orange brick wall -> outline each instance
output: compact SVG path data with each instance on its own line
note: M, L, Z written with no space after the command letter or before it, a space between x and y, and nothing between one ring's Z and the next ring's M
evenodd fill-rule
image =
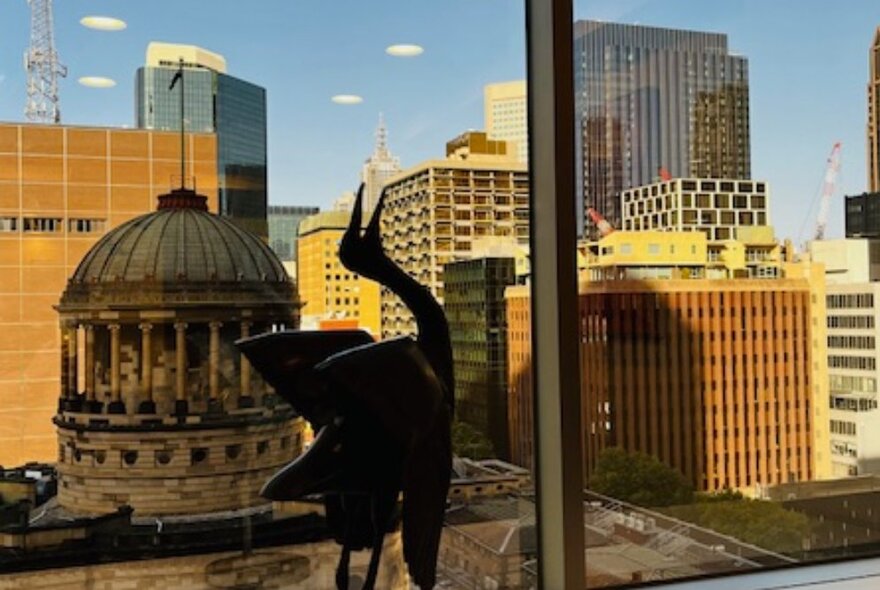
M134 130L18 124L0 124L0 221L16 219L17 229L0 228L0 433L0 464L10 466L33 460L54 460L58 449L52 420L58 397L60 340L55 309L67 280L90 247L108 231L127 220L155 209L156 196L180 181L180 142L178 134ZM209 197L209 209L217 211L216 142L214 135L188 135L187 140L188 163L187 176L196 176L199 191ZM30 224L44 218L61 220L57 231L24 231L25 218ZM100 222L96 231L74 232L78 219Z
M581 387L585 473L588 478L602 449L615 446L651 454L682 471L699 490L746 489L756 486L813 479L811 403L812 375L809 286L806 280L789 279L777 281L665 281L650 285L638 282L595 283L584 286L580 296L581 348ZM530 465L532 429L532 394L529 371L522 367L528 360L530 334L512 335L510 339L511 412L510 423L512 446L521 453L515 462ZM513 324L528 302L528 291L508 299L508 320L512 331L526 332L528 323Z

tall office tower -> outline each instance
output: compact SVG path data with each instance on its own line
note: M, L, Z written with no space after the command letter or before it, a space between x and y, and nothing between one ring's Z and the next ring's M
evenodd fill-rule
M184 125L189 132L216 133L218 154L216 174L219 182L220 214L243 228L268 239L267 216L267 129L265 89L227 74L225 59L219 55L195 46L150 42L146 52L146 65L138 69L136 75L136 120L138 128L158 130L180 130L180 83L172 90L168 90L182 59L184 64L183 85L185 96Z
M267 210L269 245L282 262L296 262L296 246L300 222L305 218L319 212L319 207L301 206L274 206L270 205Z
M576 118L578 215L581 230L598 235L588 224L586 208L594 207L616 228L620 220L619 195L625 189L648 184L668 173L672 177L749 179L750 173L748 60L728 52L727 35L592 21L578 21L575 25L574 53Z
M485 435L492 443L496 457L506 460L510 456L508 432L507 339L508 332L505 312L504 295L506 287L517 283L518 271L527 260L527 252L512 241L491 239L474 245L473 259L452 262L444 266L445 296L444 307L449 324L456 380L456 418L468 423Z
M155 194L169 190L169 178L180 170L179 137L175 133L103 128L8 124L0 124L0 271L4 285L0 291L0 465L17 465L29 461L55 461L58 453L55 428L50 420L56 411L60 373L58 353L62 344L55 307L67 280L85 253L107 232L137 216L155 209ZM209 210L217 211L217 151L215 135L189 134L187 138L187 174L199 177L200 192L209 196Z
M363 205L365 211L371 211L378 201L382 189L388 180L401 171L399 158L392 155L387 144L387 131L383 117L380 112L379 123L376 130L374 152L363 165L361 173L361 181L364 185L364 200Z
M321 328L323 323L364 328L376 337L380 335L380 288L377 283L351 272L341 264L338 254L339 244L350 220L350 211L330 211L315 214L304 219L300 224L297 245L297 279L300 299L303 303L302 322L304 328L313 329Z
M528 163L527 93L525 80L491 84L484 86L484 124L486 132L489 138L503 140L515 143L518 160L523 163Z
M446 144L446 159L428 160L407 170L390 180L386 186L386 200L382 220L383 243L391 258L423 285L443 304L444 298L443 266L453 261L471 258L474 241L482 238L497 237L509 238L524 246L529 244L529 181L526 165L517 161L506 142L488 139L483 132L466 132ZM396 296L383 289L382 298L382 335L386 337L415 334L416 329L414 318Z
M868 183L870 191L880 193L880 26L876 31L869 58L870 67L868 89L868 125L867 132L868 154Z
M712 259L705 235L699 232L618 232L600 240L600 254L589 263L589 272L580 285L581 384L585 473L587 481L603 448L617 447L648 453L681 471L698 491L714 491L730 488L756 494L764 486L830 476L825 328L825 281L821 264L788 262L787 255L770 258L763 263L773 269L754 279L735 278L744 250L731 242L729 256ZM516 372L527 372L520 362L511 362L511 382L518 385L516 407L530 411L531 390ZM511 431L513 449L524 449L531 432ZM517 308L511 304L510 332L528 331L528 323L511 315ZM528 298L528 292L516 287L508 289L508 299ZM713 267L727 270L725 277L706 278ZM521 342L511 343L511 352L527 356ZM533 418L515 412L519 425L529 425Z
M813 260L824 264L827 284L827 344L831 426L830 431L832 474L836 477L872 474L880 474L880 439L876 426L880 417L878 382L880 378L880 268L880 241L864 239L836 239L810 242L810 253Z

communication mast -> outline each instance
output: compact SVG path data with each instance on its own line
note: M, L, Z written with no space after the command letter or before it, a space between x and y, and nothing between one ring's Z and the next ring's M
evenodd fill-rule
M31 11L31 22L30 45L25 57L25 68L27 72L27 101L25 111L26 118L30 121L46 123L60 123L60 114L58 90L58 78L67 76L67 68L61 64L55 49L52 10L52 0L27 0Z
M825 232L830 205L830 201L835 189L838 174L840 166L840 160L841 142L836 142L827 161L827 166L823 184L819 214L817 220L814 236L814 240L823 240Z

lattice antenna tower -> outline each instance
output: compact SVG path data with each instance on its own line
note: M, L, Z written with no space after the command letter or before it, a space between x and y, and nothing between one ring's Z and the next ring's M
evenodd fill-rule
M27 101L25 111L26 118L30 121L46 123L60 123L60 114L58 88L58 78L67 76L67 68L60 63L55 47L52 11L52 0L27 0L31 11L31 24L30 45L25 57L25 68L27 72Z

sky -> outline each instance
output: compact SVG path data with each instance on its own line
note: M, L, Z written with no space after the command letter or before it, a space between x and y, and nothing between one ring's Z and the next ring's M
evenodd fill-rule
M361 165L372 151L378 114L383 112L388 127L390 148L406 167L444 154L445 142L465 130L483 128L483 85L525 77L525 24L523 0L209 0L58 0L54 3L56 47L69 72L60 89L63 122L71 124L129 126L134 124L133 74L143 63L148 41L197 44L226 56L229 73L268 89L269 203L327 206L344 191L356 189ZM804 242L813 230L826 160L834 142L843 142L841 176L831 209L828 237L843 235L843 195L865 191L865 137L868 46L880 21L880 3L876 0L728 0L576 0L575 17L726 33L732 51L749 57L750 77L752 175L771 184L771 220L780 236ZM26 0L0 0L0 121L22 121L26 90L23 58L29 39L29 11ZM113 16L125 20L129 28L120 32L93 31L78 24L83 15ZM398 58L385 55L384 48L394 43L416 43L426 50L418 58ZM76 80L87 75L109 76L119 83L112 89L83 88ZM330 102L330 96L344 93L361 94L365 102L347 107Z

